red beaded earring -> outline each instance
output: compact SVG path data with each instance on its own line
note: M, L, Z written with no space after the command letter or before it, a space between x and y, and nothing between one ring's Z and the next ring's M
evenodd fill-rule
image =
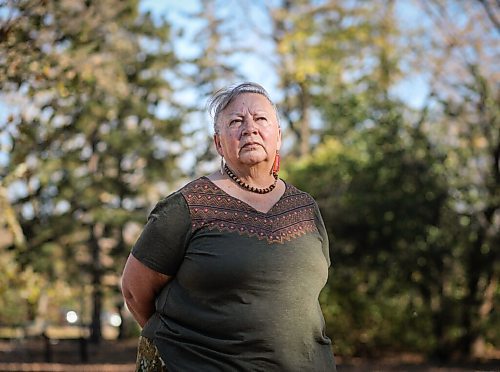
M276 151L275 159L273 164L271 173L273 174L277 174L279 172L280 168L280 156L278 151Z

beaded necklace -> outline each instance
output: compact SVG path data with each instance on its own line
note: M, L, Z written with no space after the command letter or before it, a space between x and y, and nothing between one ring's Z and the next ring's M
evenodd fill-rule
M224 166L224 170L229 177L237 184L241 187L251 192L261 194L265 194L271 192L276 186L278 178L278 174L275 172L273 172L273 176L275 179L273 184L266 188L257 188L249 185L244 182L234 174L230 168L229 168L226 163Z

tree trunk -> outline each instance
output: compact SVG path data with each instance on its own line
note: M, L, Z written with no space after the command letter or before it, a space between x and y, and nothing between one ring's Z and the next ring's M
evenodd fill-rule
M469 254L465 263L466 267L467 288L468 292L463 302L462 326L464 333L459 342L459 350L461 357L468 358L472 355L472 347L479 336L479 331L477 327L478 322L477 319L479 307L478 294L478 289L480 277L480 273L484 272L484 266L482 257L481 248L484 242L484 233L480 227L475 242L471 245Z
M102 336L101 320L102 302L102 292L101 279L102 275L99 244L95 235L95 225L90 225L90 233L89 242L92 258L91 268L92 282L92 301L93 307L90 331L90 341L94 343L100 343Z
M301 90L300 95L300 107L301 111L300 132L300 153L302 157L307 156L310 151L310 123L309 110L310 104L309 93L308 89L304 83L301 83L300 86Z
M444 289L445 284L444 271L444 266L442 261L438 261L436 266L439 273L439 279L437 284L436 282L436 291L433 295L434 306L431 306L432 310L433 332L437 342L436 347L432 355L433 358L440 362L445 362L449 360L451 356L450 346L447 340L445 331L448 326L447 321L448 315L448 308L446 304L446 299Z
M123 302L119 302L117 305L117 310L120 317L122 321L121 322L119 326L118 340L119 339L124 339L126 336L127 329L126 328L124 314L123 309L124 307Z

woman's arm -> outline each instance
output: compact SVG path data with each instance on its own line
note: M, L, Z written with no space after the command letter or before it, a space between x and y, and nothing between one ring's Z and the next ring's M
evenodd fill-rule
M154 271L146 266L130 254L127 260L122 276L122 293L128 308L142 328L155 311L155 298L160 291L173 277Z

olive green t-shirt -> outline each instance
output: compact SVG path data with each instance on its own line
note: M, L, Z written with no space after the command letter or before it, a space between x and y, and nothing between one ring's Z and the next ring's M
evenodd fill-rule
M318 301L319 294L326 282L330 263L328 238L318 207L312 197L289 184L280 200L266 213L259 212L244 202L227 194L205 176L192 182L158 203L148 218L148 222L131 252L137 259L153 270L174 277L156 298L156 313L143 328L143 335L153 340L169 371L266 371L336 371L330 340L325 334L324 320Z

